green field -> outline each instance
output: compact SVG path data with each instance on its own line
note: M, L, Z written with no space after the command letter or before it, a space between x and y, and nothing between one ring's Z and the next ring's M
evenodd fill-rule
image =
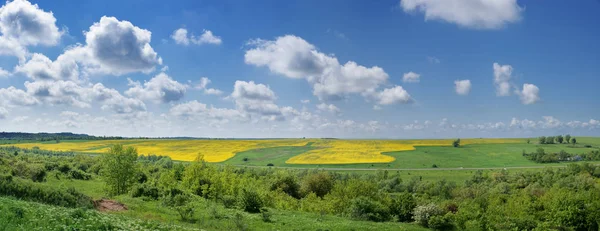
M395 157L395 161L390 163L370 164L286 164L285 161L290 158L313 149L310 145L302 147L282 147L255 149L237 153L234 157L222 163L226 164L244 166L266 166L272 164L277 167L320 168L333 169L331 168L366 169L418 169L427 168L431 169L434 164L439 168L494 168L527 167L564 166L565 163L541 164L530 161L522 156L522 152L535 152L539 147L549 152L558 152L562 150L571 153L583 153L600 149L600 138L583 137L579 139L578 144L574 145L568 144L536 144L537 140L532 138L530 144L525 143L527 139L523 139L523 143L509 144L475 144L465 145L458 148L446 146L434 146L430 147L422 146L416 147L416 150L411 151L389 152L384 154ZM585 145L592 145L587 149Z

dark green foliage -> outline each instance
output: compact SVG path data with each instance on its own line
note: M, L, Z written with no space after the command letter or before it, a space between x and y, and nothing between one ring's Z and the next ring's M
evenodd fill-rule
M438 167L435 163L434 165L433 163L432 168L438 168Z
M224 195L221 199L221 201L223 204L225 208L232 208L236 207L236 206L238 202L237 198L233 196L228 195Z
M416 202L412 194L408 193L400 193L397 197L393 198L389 207L390 214L396 217L399 222L409 222L413 220L413 212L416 206Z
M576 144L577 142L576 138L571 138L571 142L572 144Z
M270 163L268 163L267 166L274 166L274 164Z
M555 137L553 136L550 136L546 137L545 145L546 144L554 144Z
M428 227L434 230L452 230L453 228L452 220L448 214L444 215L437 215L430 217L428 223Z
M84 180L89 180L91 179L91 175L79 169L74 169L68 172L70 173L68 174L71 179Z
M545 136L541 136L540 138L539 136L539 144L545 144L546 142L546 137Z
M529 153L523 152L523 156L532 161L539 163L555 163L567 161L583 161L581 160L590 161L595 161L600 160L600 151L596 150L593 150L588 153L576 154L567 153L566 151L562 150L557 153L551 153L545 152L544 148L538 148L536 152Z
M559 135L555 137L556 142L560 144L562 144L564 139L562 135Z
M159 191L157 187L148 185L149 184L139 184L134 186L133 186L130 192L132 198L133 197L144 197L149 199L156 200L159 198Z
M365 220L379 222L390 220L390 213L389 209L379 202L366 197L362 196L355 198L351 201L350 210L350 214L353 219L361 220Z
M571 139L571 137L568 133L566 136L565 134L565 139L564 139L566 143L570 143Z
M263 207L263 201L260 197L260 196L256 191L243 189L240 200L241 206L244 211L251 213L258 213L260 212L262 207Z
M294 176L289 175L279 179L271 185L271 190L276 190L280 189L281 190L287 194L297 199L301 198L300 193L300 186L297 182Z
M460 145L460 139L458 139L454 141L453 142L452 146L455 147L459 147Z
M306 194L311 193L315 193L317 197L322 197L329 193L333 187L334 183L331 175L327 172L322 171L320 172L311 174L305 177L304 178L302 184L302 191Z

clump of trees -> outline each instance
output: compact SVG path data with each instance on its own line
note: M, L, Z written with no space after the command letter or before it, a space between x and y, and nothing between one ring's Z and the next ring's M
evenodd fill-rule
M455 147L459 147L460 145L460 138L454 141L453 142L452 146Z
M575 144L577 140L568 134L563 137L562 135L555 136L551 136L545 137L547 136L542 136L538 138L539 142L539 144L553 144L557 143L559 144L566 143L570 143Z
M555 163L567 161L583 161L581 160L589 161L593 161L600 160L600 151L596 150L593 150L587 153L577 154L568 153L563 150L557 153L551 153L547 152L542 148L538 148L535 152L527 153L523 150L523 156L532 161L539 163Z

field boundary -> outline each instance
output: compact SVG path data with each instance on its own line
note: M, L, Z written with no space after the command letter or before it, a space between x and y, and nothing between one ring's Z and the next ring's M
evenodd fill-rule
M257 168L268 168L289 169L306 170L310 170L317 169L315 170L336 171L377 171L381 170L400 171L437 171L460 170L486 170L519 169L525 169L554 168L566 168L566 165L539 166L524 166L502 167L493 167L459 168L333 168L329 167L323 168L314 167L316 168L304 167L295 167L273 166L262 166L240 165L230 165L222 164L222 166L246 167Z

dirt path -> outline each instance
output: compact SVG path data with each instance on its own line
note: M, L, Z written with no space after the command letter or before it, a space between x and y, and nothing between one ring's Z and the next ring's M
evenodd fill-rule
M94 206L95 206L97 210L104 212L117 211L121 211L128 210L126 206L123 204L113 200L102 199L94 201Z

